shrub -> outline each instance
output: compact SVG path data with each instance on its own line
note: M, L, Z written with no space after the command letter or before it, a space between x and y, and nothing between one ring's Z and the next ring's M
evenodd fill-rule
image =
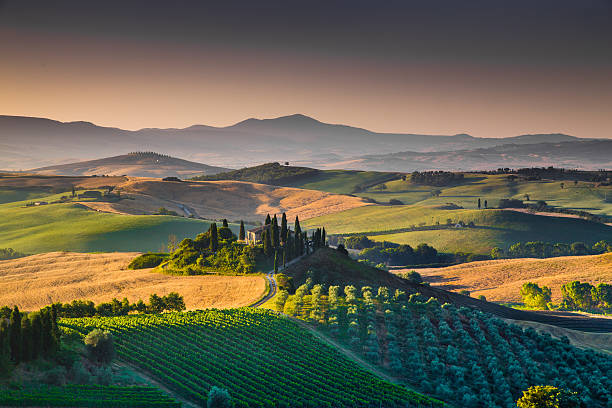
M413 270L400 275L400 277L410 282L415 284L419 284L423 282L422 276L417 272Z
M529 307L534 308L543 309L547 309L547 304L551 302L551 289L545 286L541 288L536 284L531 282L528 282L522 285L521 294L524 304Z
M103 331L99 329L94 329L84 338L84 342L88 350L89 356L92 361L108 364L114 357L114 343L112 334L108 331Z
M517 401L518 408L580 408L580 401L576 393L550 386L533 386L523 392L523 396Z
M166 254L156 253L147 253L139 256L132 260L128 266L128 269L136 270L137 269L153 268L158 266L167 259Z
M213 386L210 391L208 396L207 403L207 408L230 408L232 405L232 401L230 396L227 390Z

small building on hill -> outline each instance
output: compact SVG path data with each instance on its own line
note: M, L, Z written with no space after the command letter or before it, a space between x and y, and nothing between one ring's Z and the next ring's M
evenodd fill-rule
M249 244L255 244L261 241L261 239L263 231L268 229L270 225L264 225L251 229L249 229L246 234L246 243Z

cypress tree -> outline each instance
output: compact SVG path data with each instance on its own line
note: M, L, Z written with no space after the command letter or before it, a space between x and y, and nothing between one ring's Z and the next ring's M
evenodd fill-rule
M276 215L275 214L272 220L270 231L271 229L271 241L275 248L278 248L280 244L279 229L278 223Z
M271 219L269 214L267 214L265 221L265 225L269 225L271 223Z
M9 326L10 332L10 341L11 357L13 362L18 363L21 361L21 315L17 306L15 306L11 314Z
M287 267L286 266L287 256L287 248L285 245L283 248L283 268Z
M8 375L11 367L11 361L10 338L10 332L9 323L5 319L1 319L0 322L0 376L4 377Z
M272 253L272 246L270 234L270 229L266 229L268 230L264 230L263 235L264 233L263 240L263 246L264 252L266 256L270 257Z
M53 327L51 311L47 308L46 308L41 311L42 327L42 334L43 348L42 346L43 355L46 356L52 355L56 351L57 345L57 339L53 330Z
M36 312L31 315L31 323L32 329L31 333L32 341L32 358L35 359L41 355L43 346L42 333L42 323L40 313Z
M239 239L240 240L244 241L245 239L245 229L244 222L241 220L240 226Z
M288 232L287 222L287 218L285 213L282 214L281 223L281 228L280 237L283 244L284 245L286 245Z
M478 198L478 209L481 209L481 200L482 199Z
M295 218L294 228L294 232L297 234L301 233L302 231L301 229L299 220L297 214Z
M228 228L229 228L228 222L227 219L224 218L222 221L222 226Z
M274 260L273 267L274 273L277 273L278 271L278 250L275 250L274 255Z
M323 226L322 233L322 246L325 247L327 246L326 241L326 232L324 227Z
M33 356L32 349L32 328L30 320L27 317L21 320L21 334L22 338L21 349L21 361L28 361L32 360Z
M57 307L54 303L53 305L52 303L51 308L52 328L55 338L58 339L60 338L60 332L59 328L57 324ZM127 303L127 299L125 299L126 301Z
M218 232L216 223L212 223L209 229L210 235L210 244L209 246L211 251L215 252L218 248Z
M295 240L295 256L299 256L303 254L304 252L304 240L298 216L296 214L294 226Z

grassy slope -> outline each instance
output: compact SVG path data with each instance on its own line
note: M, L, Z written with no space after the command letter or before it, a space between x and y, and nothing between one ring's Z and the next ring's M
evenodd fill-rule
M37 253L55 251L101 252L122 251L156 251L167 242L169 234L174 234L180 240L187 237L193 237L199 233L208 229L210 222L201 220L167 216L131 216L96 212L88 210L77 204L54 204L38 207L22 207L26 202L14 202L0 205L0 247L10 247L22 252ZM48 201L58 198L62 194L43 198ZM237 225L231 226L237 230Z
M352 194L358 185L365 183L375 183L380 180L390 177L393 173L388 173L365 171L335 170L325 170L316 175L302 178L301 180L287 183L286 186L324 191L342 194Z
M452 202L465 208L476 209L479 196L483 201L488 200L489 206L497 206L500 199L505 198L515 198L523 200L526 193L532 202L543 200L554 206L583 210L597 214L605 214L612 215L612 204L604 201L605 194L612 195L612 187L595 187L593 182L580 182L576 184L570 181L565 181L563 190L560 186L561 181L525 181L511 182L503 175L466 174L465 181L458 185L446 187L422 186L412 184L408 181L396 180L385 183L385 190L379 186L375 186L367 191L359 194L384 202L392 198L401 200L404 204L437 205ZM431 192L437 189L442 192L439 197L432 197Z
M495 246L506 247L518 241L531 241L568 242L583 241L590 244L602 239L610 239L612 235L612 227L577 219L539 216L511 211L497 210L446 210L433 207L409 206L367 206L307 220L302 223L307 227L325 226L328 233L384 232L406 228L422 223L433 225L437 222L445 225L448 218L456 222L460 220L466 223L473 221L478 228L443 229L428 231L403 231L395 233L372 235L373 239L416 245L424 241L442 251L457 251L485 253Z
M26 188L22 189L0 188L0 204L8 203L18 201L24 201L31 200L46 196L50 193L42 189L30 189Z

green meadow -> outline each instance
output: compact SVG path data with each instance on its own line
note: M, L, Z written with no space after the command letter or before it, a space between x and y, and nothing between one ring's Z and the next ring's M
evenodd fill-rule
M170 216L138 215L122 215L92 211L79 204L69 203L52 204L35 207L25 207L26 201L0 204L0 248L9 247L24 253L39 253L53 251L98 252L127 251L157 251L167 244L170 235L175 235L179 241L184 238L192 238L199 233L208 229L210 221L192 219ZM44 200L51 201L59 198L62 194L53 196L45 196ZM238 230L237 225L231 225L232 229Z
M384 206L375 205L357 208L304 221L303 225L308 228L324 226L329 234L365 233L375 240L383 240L414 245L425 242L442 251L454 252L459 251L486 254L495 246L506 248L517 242L533 241L564 242L569 243L580 241L591 244L603 239L612 239L612 227L602 224L590 222L581 219L540 216L512 211L491 209L485 210L468 210L464 209L448 210L433 206L429 207L413 206ZM474 223L474 227L454 228L460 220L465 224ZM426 226L435 226L436 229L424 231L420 229ZM447 227L449 219L453 227Z

